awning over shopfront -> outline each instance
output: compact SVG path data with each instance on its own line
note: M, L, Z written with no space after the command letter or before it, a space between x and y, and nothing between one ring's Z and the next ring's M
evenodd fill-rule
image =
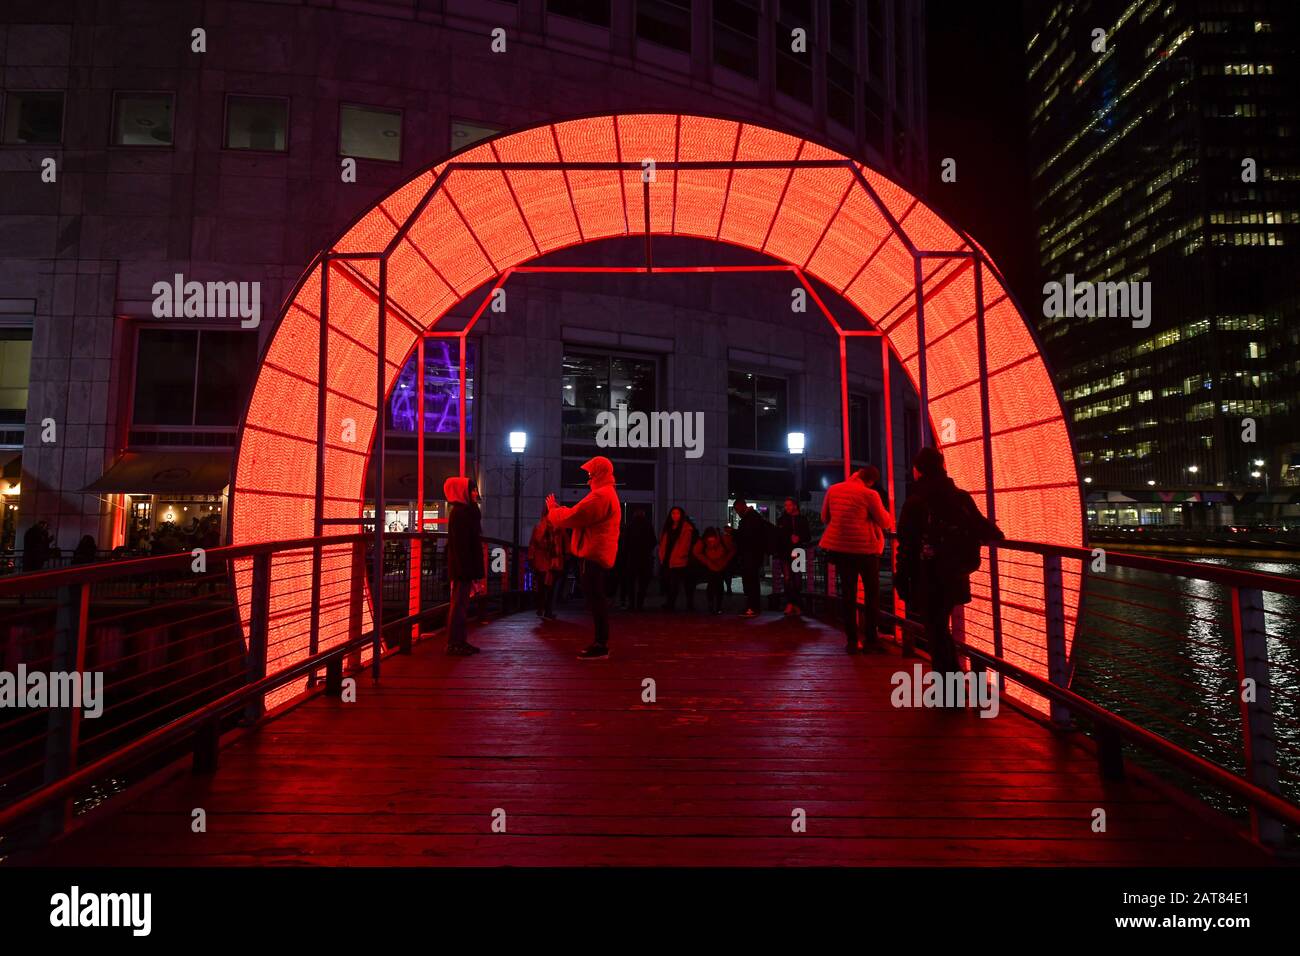
M232 453L228 450L182 451L125 451L114 464L97 480L86 488L85 492L102 494L211 495L220 494L230 481Z

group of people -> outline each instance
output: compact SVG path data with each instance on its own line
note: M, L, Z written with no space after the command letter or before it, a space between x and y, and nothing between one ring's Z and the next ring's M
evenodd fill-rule
M689 612L700 580L706 584L707 611L719 615L732 577L738 574L744 587L746 618L761 611L760 581L765 560L771 555L784 583L785 615L802 614L803 579L815 546L821 549L837 572L847 653L880 653L878 598L881 555L894 523L876 488L881 476L874 466L863 467L827 490L820 513L825 530L814 544L809 524L794 499L787 499L774 526L742 499L736 501L737 527L708 527L701 534L682 508L674 506L657 537L644 510L634 510L623 529L612 463L601 455L583 463L590 492L573 506L561 506L551 494L529 544L528 557L534 573L537 615L544 620L555 619L555 601L571 559L577 562L577 578L593 622L594 640L578 657L590 661L608 656L610 575L615 573L624 608L643 610L656 552L662 575L665 611L675 611L680 596ZM949 621L954 608L971 600L969 577L979 566L981 545L1004 537L996 525L981 514L970 495L954 484L937 449L926 447L913 460L913 485L898 518L895 587L913 616L924 620L933 669L951 672L959 667ZM472 583L485 574L477 488L471 479L453 477L443 488L450 505L448 558L451 598L448 622L448 654L466 656L479 652L466 638L466 614Z

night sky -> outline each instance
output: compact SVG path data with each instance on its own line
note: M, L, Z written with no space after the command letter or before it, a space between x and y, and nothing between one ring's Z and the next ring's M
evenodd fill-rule
M927 32L929 135L928 200L982 244L1004 273L1023 307L1031 313L1038 290L1035 243L1029 192L1024 93L1024 37L1020 6L1015 0L927 0ZM957 182L945 183L940 180L942 160L949 156L957 161Z

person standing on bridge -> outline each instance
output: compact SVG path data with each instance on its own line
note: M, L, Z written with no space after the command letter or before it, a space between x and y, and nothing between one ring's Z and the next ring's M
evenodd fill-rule
M684 591L686 611L693 611L694 588L690 565L693 547L697 538L697 530L682 508L674 506L670 511L659 540L659 557L663 571L666 593L666 600L662 608L670 612L675 610L678 591Z
M775 539L775 529L743 498L736 498L733 508L739 519L734 538L746 602L744 616L751 619L761 612L761 580L764 563Z
M445 480L444 495L449 504L447 555L448 578L450 587L450 602L447 621L448 640L447 653L453 656L470 656L480 652L480 648L468 642L466 617L473 583L485 577L481 527L481 512L477 503L479 495L475 482L467 477L452 476Z
M857 604L858 580L862 582L864 597L864 632L861 638L861 648L864 653L879 653L885 650L878 637L878 600L880 563L886 532L894 528L892 516L884 507L875 486L879 479L879 469L869 465L851 474L845 481L831 485L824 497L821 516L826 526L819 544L837 570L847 654L858 653Z
M547 497L548 519L558 528L569 528L573 531L571 553L581 561L581 588L592 616L595 635L593 643L578 656L582 661L608 658L609 634L606 577L616 560L620 528L621 506L616 492L613 463L605 456L595 456L580 467L588 473L589 493L573 507L559 506L553 493Z
M969 577L980 566L982 544L1006 538L1002 531L979 511L971 495L958 487L947 474L942 454L931 446L919 450L913 462L914 485L903 506L898 528L898 551L895 587L911 611L918 609L924 619L933 670L944 673L959 671L960 667L949 623L954 606L972 601Z

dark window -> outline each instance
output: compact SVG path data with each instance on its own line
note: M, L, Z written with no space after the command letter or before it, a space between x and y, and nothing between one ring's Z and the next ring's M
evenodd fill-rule
M813 5L812 0L780 0L779 7L779 22L783 25L789 27L802 27L811 33L813 25Z
M233 427L237 425L256 367L257 333L240 331L143 328L138 334L132 423L138 426L198 426Z
M564 439L594 440L598 429L597 417L600 412L616 411L625 404L629 412L639 411L649 413L655 409L655 360L585 353L566 353L563 360L562 393L562 430Z
M685 52L690 52L692 32L690 0L640 0L637 4L636 29L639 38L663 46Z
M604 27L608 27L610 23L610 5L609 0L547 0L547 9L549 13L574 19Z
M854 128L855 104L853 91L855 86L855 76L853 68L833 55L828 55L826 60L827 82L827 110L830 117L850 129Z
M789 50L789 33L782 32L778 34L775 44L775 84L779 91L803 102L810 103L812 99L812 73L810 65L811 53L794 53Z
M756 4L737 0L714 0L714 39L713 48L714 62L743 75L756 77L758 72L758 53L757 40L759 29L759 13Z
M58 145L62 139L64 96L62 92L9 92L5 99L3 143L17 145Z
M227 100L226 132L225 147L231 149L241 149L265 151L286 151L288 131L288 101L282 98L272 97L230 95Z
M778 452L786 451L787 429L787 383L785 379L732 370L728 376L728 447L735 449L749 449Z
M171 93L123 92L115 94L113 124L113 146L169 146L173 144L173 119L174 97Z
M867 143L885 155L887 138L886 123L886 110L884 98L867 82L864 86L865 106L865 133Z
M878 452L875 442L876 420L878 403L875 395L855 394L849 396L849 432L851 453L850 457L855 460L873 463Z
M424 405L426 435L459 435L460 356L458 339L439 337L425 340L425 388ZM415 433L417 429L418 397L416 374L416 356L412 355L399 375L390 396L388 426L391 431ZM471 341L467 347L465 384L466 428L467 439L472 438L474 413L474 373L476 366L476 347Z
M895 102L901 106L909 101L907 85L907 71L908 60L906 46L909 35L906 17L907 17L904 0L896 0L894 24L894 53L895 83L894 90Z
M857 21L855 0L830 0L830 45L832 50L841 54L848 60L852 61L857 45Z
M881 81L885 79L885 41L883 0L868 0L867 14L868 68L871 75Z

